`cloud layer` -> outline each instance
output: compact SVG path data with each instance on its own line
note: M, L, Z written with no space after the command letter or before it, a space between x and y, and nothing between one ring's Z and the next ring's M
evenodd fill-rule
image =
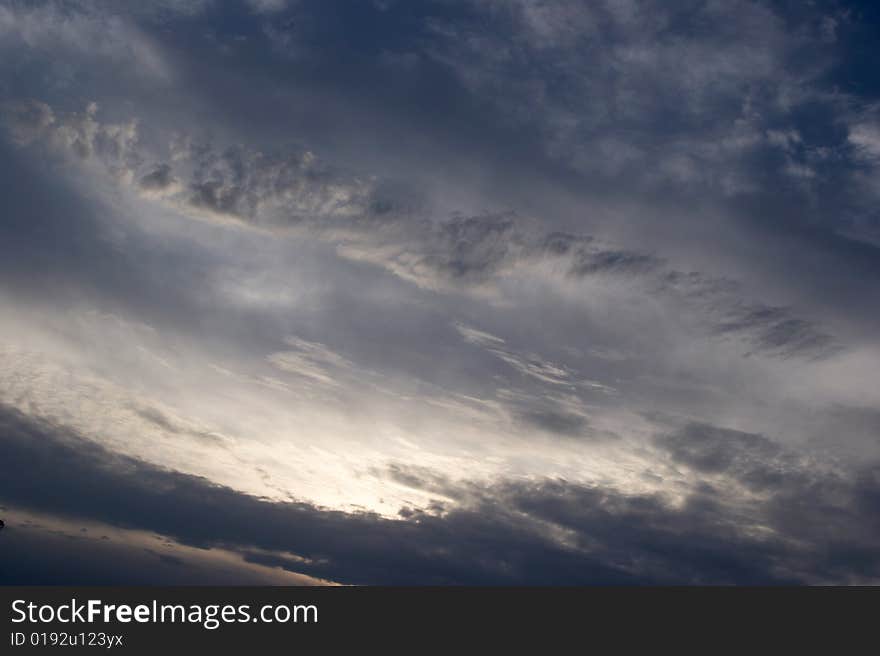
M160 560L167 581L257 581L369 583L869 583L878 581L877 464L880 460L880 316L873 301L880 278L877 201L880 166L879 92L859 53L877 41L877 18L867 6L833 3L796 7L753 2L571 2L567 0L346 3L342 1L150 3L43 2L0 2L0 184L6 211L0 226L0 441L14 466L0 484L10 519L0 545L20 561L42 534L53 546L39 552L58 580L132 581L145 552ZM72 563L98 529L114 536L113 552L132 564L112 573Z

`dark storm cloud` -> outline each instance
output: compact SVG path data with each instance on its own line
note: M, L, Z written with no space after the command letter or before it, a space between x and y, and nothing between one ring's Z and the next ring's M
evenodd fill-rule
M273 503L111 453L71 432L4 409L0 428L5 454L0 496L5 502L48 513L156 532L188 545L239 550L249 560L350 583L684 583L771 583L869 579L880 574L876 550L880 542L880 527L875 518L880 497L880 478L871 470L861 471L851 483L837 477L800 471L781 475L768 501L740 507L721 490L710 485L696 486L679 507L656 495L632 495L560 481L512 482L457 487L423 472L399 469L391 475L405 485L426 487L459 502L437 506L438 513L410 511L399 521L364 513L347 514L300 503ZM769 449L758 437L698 425L667 441L673 457L701 471L730 472L751 481L751 462L761 458L752 448ZM755 535L751 525L767 524L773 532ZM821 523L831 521L833 536ZM862 556L846 560L845 552Z
M702 424L690 424L679 431L659 438L660 445L667 450L674 460L705 474L722 474L733 477L757 489L786 484L785 468L799 474L798 463L778 445L759 435Z
M810 543L814 559L815 573L823 572L827 580L846 579L853 575L871 578L876 576L878 565L875 556L880 527L877 517L880 476L876 465L848 471L836 471L825 463L825 468L784 450L763 436L698 424L693 424L659 440L676 461L703 473L730 477L754 492L768 496L760 509L761 522L788 540Z

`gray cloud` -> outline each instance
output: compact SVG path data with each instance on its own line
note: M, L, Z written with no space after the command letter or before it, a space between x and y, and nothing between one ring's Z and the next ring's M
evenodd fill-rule
M6 101L0 109L5 118L5 125L13 141L20 145L25 145L38 138L54 123L55 119L54 113L48 105L38 101L32 100L28 101Z
M275 230L300 225L339 245L339 252L355 259L376 263L407 279L432 289L486 284L510 270L548 258L564 262L570 276L612 275L639 278L697 299L696 307L712 316L712 332L743 337L753 350L777 357L820 356L834 352L840 345L811 321L798 317L787 309L745 300L735 293L736 284L725 284L697 272L683 273L669 268L654 254L612 248L587 235L553 232L543 235L533 222L513 215L458 216L435 222L411 213L409 201L416 193L374 180L364 180L319 162L309 150L281 156L230 148L224 151L187 142L171 147L178 167L189 168L189 180L177 180L169 163L159 164L141 175L136 186L148 196L171 196L170 203L199 215L243 222ZM97 109L91 104L84 114L74 114L54 126L51 137L81 157L99 156L114 176L131 177L145 158L139 151L136 123L104 125L93 119ZM10 111L10 129L20 130L18 113Z
M527 409L520 412L519 417L524 421L540 429L564 435L571 435L575 436L583 434L589 423L587 418L583 415L565 411L548 408L539 408L537 409Z
M705 474L721 474L732 477L757 489L772 488L786 484L786 469L799 473L800 465L778 445L759 435L702 424L690 424L679 431L659 438L659 442L669 453L674 460Z
M156 166L153 170L143 175L138 181L138 187L148 194L165 194L176 190L177 181L172 174L171 166L167 164L161 164Z

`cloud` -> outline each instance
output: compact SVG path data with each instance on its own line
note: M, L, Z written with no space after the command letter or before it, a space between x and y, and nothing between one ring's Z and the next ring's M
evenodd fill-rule
M55 122L54 112L47 104L37 101L7 101L0 109L5 119L5 125L13 141L20 145L26 145L38 138Z
M311 342L295 337L288 337L285 342L295 350L275 352L268 357L269 362L283 371L293 373L324 385L334 386L338 384L335 378L336 373L346 373L354 367L350 361L329 349L323 344L316 342Z
M209 551L181 545L165 537L138 531L121 529L102 523L23 511L15 508L3 508L2 513L7 524L0 548L3 558L0 567L0 581L4 585L96 585L153 585L158 581L178 585L312 585L330 583L291 572L283 571L269 563L259 567L257 559L216 548Z
M719 333L744 333L757 350L786 357L805 355L823 356L834 352L838 347L832 337L822 332L810 322L793 316L784 308L755 305L742 308L734 308L727 311L726 316L717 326Z
M852 540L850 549L876 552L880 528L860 513L876 511L877 480L868 469L851 484L833 476L811 478L810 495L804 500L803 470L781 475L772 497L744 514L732 511L723 491L699 485L677 506L658 496L625 495L613 490L572 484L563 481L499 482L487 487L475 485L446 490L457 503L438 505L439 514L421 511L395 521L364 513L347 514L298 503L274 503L243 495L194 477L155 468L135 460L114 456L62 429L37 422L4 409L2 431L8 474L0 484L4 501L46 512L160 533L186 545L240 550L249 561L288 567L311 575L358 583L644 583L766 583L876 580L880 570L876 557L845 564L826 531L802 511L806 500L816 502L829 519L840 510L838 498L855 501L833 524ZM756 437L707 427L691 427L670 444L679 457L685 444L711 440L716 448L726 438L727 457L686 459L700 470L727 471L755 445ZM442 490L450 484L417 471L398 470L394 477L406 484ZM32 476L36 468L53 485L48 488ZM755 522L769 523L770 532L756 531Z
M814 321L800 317L789 308L770 305L744 299L736 281L708 277L697 272L684 273L670 270L663 275L660 288L682 295L686 302L698 308L708 324L710 331L717 335L742 339L752 352L782 358L825 358L838 352L844 347L837 340Z
M206 545L257 577L256 563L345 582L860 582L876 580L876 423L880 314L872 300L880 277L877 241L876 93L861 54L874 35L862 12L737 0L734 4L460 0L440 3L244 2L46 2L0 4L0 188L6 214L0 225L0 402L18 409L5 414L9 445L20 463L44 463L62 493L56 497L17 475L0 485L16 509L45 513L67 535L74 515L117 528L137 544L195 567L186 548ZM143 530L166 535L180 553L166 553L133 534ZM116 490L136 516L101 497Z
M529 267L548 259L562 263L570 277L605 275L645 279L699 300L694 306L712 315L712 333L743 337L755 351L779 357L820 357L834 352L840 346L812 322L792 314L790 310L741 299L732 293L734 286L695 272L683 273L669 268L654 254L611 248L593 237L556 231L541 235L534 222L512 214L500 215L456 216L438 222L410 214L404 190L401 202L389 195L388 184L363 179L320 163L310 150L281 156L232 148L222 151L208 146L185 143L172 149L177 168L189 168L189 182L172 175L170 163L156 165L139 176L136 186L142 194L196 216L230 220L276 231L299 227L336 244L339 253L353 259L377 264L427 289L482 288L517 268ZM98 108L92 103L83 114L72 114L54 124L51 138L82 158L98 157L115 177L129 182L143 166L136 121L104 125L94 119ZM10 129L19 130L20 116L10 109Z
M584 415L565 411L556 411L548 409L523 410L519 415L522 420L542 430L563 435L571 435L575 436L583 434L584 430L588 425L588 419Z
M137 184L142 193L148 196L159 197L177 193L181 190L179 182L172 174L171 166L167 164L161 164L156 166L153 170L145 174L138 180Z
M702 424L689 424L677 432L660 437L659 442L669 453L674 460L704 474L720 474L732 477L757 489L774 487L785 482L787 468L797 470L796 465L780 446L759 435Z
M248 3L255 12L262 14L269 14L285 10L288 5L288 0L247 0Z
M872 122L866 121L864 122L856 123L849 128L848 140L856 150L858 156L870 163L872 163L880 159L880 127Z
M757 116L756 104L765 112L785 112L784 98L803 96L810 79L823 68L816 60L805 57L804 70L793 76L788 69L787 58L814 46L820 35L786 31L780 16L758 3L738 2L730 6L704 5L683 13L664 3L623 4L602 2L588 8L566 0L547 2L469 3L481 20L468 23L437 19L432 23L436 36L428 48L432 55L450 67L471 91L496 103L503 117L523 127L537 121L551 153L591 173L637 175L643 184L728 185L737 177L750 178L744 167L737 171L725 170L748 143L741 128ZM631 163L618 169L610 150L626 150ZM626 138L607 128L626 122ZM593 144L606 144L606 157L597 157ZM698 24L713 25L712 30L688 29Z
M25 52L37 57L45 56L51 60L53 55L66 54L68 67L74 68L84 59L90 62L99 61L111 67L122 67L140 76L157 79L167 78L170 74L169 68L152 39L130 21L110 11L105 11L91 3L61 3L49 1L24 4L14 3L0 6L0 33L3 37L3 50Z

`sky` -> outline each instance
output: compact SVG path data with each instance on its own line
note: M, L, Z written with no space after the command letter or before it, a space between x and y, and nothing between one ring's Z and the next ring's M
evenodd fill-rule
M0 583L186 583L450 585L717 584L880 584L880 79L872 62L880 35L880 15L873 3L653 0L158 0L151 2L0 0L0 454Z

